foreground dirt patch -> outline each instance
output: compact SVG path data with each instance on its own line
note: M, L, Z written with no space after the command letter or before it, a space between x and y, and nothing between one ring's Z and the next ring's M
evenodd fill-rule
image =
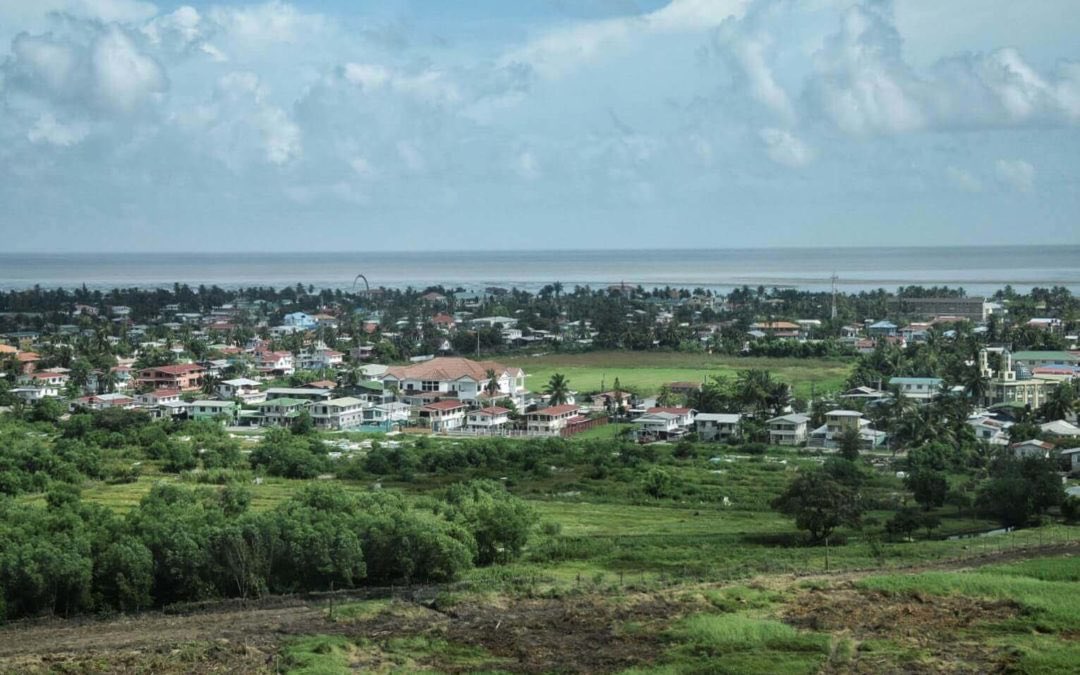
M981 625L1003 621L1016 616L1020 608L1012 601L990 601L956 597L892 594L856 588L849 583L832 589L810 591L798 597L787 609L783 616L786 622L800 628L830 633L839 638L850 638L856 647L850 659L830 662L830 672L873 673L1006 672L1011 655L1005 650L988 648L973 629Z

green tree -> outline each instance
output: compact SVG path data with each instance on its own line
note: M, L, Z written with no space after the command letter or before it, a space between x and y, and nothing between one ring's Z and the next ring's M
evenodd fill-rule
M562 373L554 373L550 378L545 389L545 393L551 397L549 401L552 406L565 404L568 400L570 395L569 381Z
M844 430L839 436L837 440L838 451L841 457L850 461L856 461L859 457L862 440L859 430L853 427Z
M538 517L530 505L512 495L500 484L487 480L478 480L452 486L447 494L450 519L463 525L474 537L477 549L476 564L482 565L511 560L519 556Z
M933 508L942 506L945 502L949 487L945 474L939 471L927 468L918 468L908 473L904 480L905 485L912 493L915 501L921 505L924 511L928 511Z
M793 518L798 529L808 531L813 541L824 541L838 526L856 526L861 522L862 508L856 491L819 470L802 473L791 482L785 491L772 501L772 508Z

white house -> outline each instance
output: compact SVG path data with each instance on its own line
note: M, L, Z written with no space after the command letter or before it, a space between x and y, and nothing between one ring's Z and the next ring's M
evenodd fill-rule
M289 426L295 418L307 409L311 401L303 399L282 397L268 400L258 404L260 416L264 425L271 426Z
M491 432L502 428L509 424L509 409L497 406L489 407L473 410L468 413L467 420L468 427L472 430Z
M559 435L568 425L571 421L579 417L579 406L572 403L550 407L528 413L526 417L527 421L527 432L546 435Z
M943 380L939 378L927 377L894 377L889 380L889 386L896 389L904 396L914 400L925 401L933 399L939 393Z
M25 402L35 402L48 397L59 397L59 390L55 387L45 386L39 387L15 387L8 392Z
M261 389L261 382L245 378L235 378L217 383L215 390L219 398L227 400L238 399L245 403L253 404L262 402L266 400L266 392Z
M320 401L312 404L309 411L316 426L321 429L338 430L349 429L361 426L364 421L364 402L358 399L349 397L344 397L325 401Z
M1060 451L1060 455L1069 461L1070 472L1080 471L1080 448L1071 448Z
M1049 458L1054 445L1050 443L1036 439L1032 439L1023 442L1015 443L1009 446L1015 457L1020 458L1027 458L1032 457L1045 459Z
M772 418L765 423L768 429L770 444L794 446L801 445L806 442L808 434L808 423L810 418L801 414L790 414Z
M712 413L699 413L694 419L694 429L701 441L711 441L726 442L738 436L742 414Z
M996 446L1005 446L1009 444L1009 438L1008 429L1012 426L1012 422L1005 422L989 417L981 417L974 419L968 419L967 424L973 428L976 438L981 442Z
M295 364L293 355L288 352L261 351L256 353L256 369L261 373L267 375L274 375L285 376L295 374Z
M508 367L489 361L478 361L457 357L439 357L406 366L391 366L380 378L385 385L394 387L406 397L426 393L446 394L462 401L496 400L509 397L519 407L524 407L525 375L521 369ZM489 373L493 373L495 378L493 386Z
M400 402L388 402L364 408L363 413L364 424L370 424L384 426L407 423L411 414L411 406Z
M419 415L420 419L435 432L452 430L464 426L468 407L465 403L453 400L443 400L428 404L420 408Z

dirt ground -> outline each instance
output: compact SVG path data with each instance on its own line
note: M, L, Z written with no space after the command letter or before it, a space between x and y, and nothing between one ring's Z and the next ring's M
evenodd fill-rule
M294 637L317 634L342 635L368 646L350 657L355 670L380 671L395 664L379 646L403 637L419 637L468 647L483 656L466 666L435 651L414 661L425 667L453 673L486 668L515 672L614 672L655 661L663 652L662 631L681 616L709 609L683 586L672 590L607 596L586 594L554 599L465 596L445 607L427 601L394 600L384 611L349 621L329 621L326 600L276 599L247 608L224 602L182 615L149 612L129 617L25 622L0 628L0 673L64 672L69 673L276 673L281 645ZM823 590L806 589L806 578L778 575L756 580L762 587L799 589L780 617L796 627L829 632L859 645L885 644L883 650L855 648L853 658L830 662L830 671L856 673L927 672L999 672L1007 668L1008 655L984 648L967 630L978 623L1006 620L1018 610L1009 602L983 602L957 598L891 596L855 587L856 580L877 572L849 573L818 577L827 586ZM1073 551L1075 547L1048 548L1037 551L1005 553L959 564L942 563L908 570L959 569L1038 555L1055 555ZM898 651L905 666L896 671Z

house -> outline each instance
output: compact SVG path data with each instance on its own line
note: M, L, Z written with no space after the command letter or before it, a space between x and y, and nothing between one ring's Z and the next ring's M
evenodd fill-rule
M292 421L311 405L311 400L283 397L269 398L258 405L259 413L263 426L273 426L286 427L291 425Z
M30 386L43 386L61 389L67 384L69 377L66 372L60 372L41 371L23 375L18 378L18 383Z
M59 390L54 387L43 386L41 387L16 387L9 390L10 394L25 402L32 403L49 397L54 398L59 396Z
M712 413L699 413L694 419L694 429L700 440L705 441L726 442L734 440L739 436L742 414Z
M126 409L134 407L136 403L135 399L123 394L115 393L108 393L104 394L81 397L72 402L69 407L72 412L78 409L97 410L101 410L111 408L122 408Z
M141 388L152 389L175 389L182 392L197 391L202 385L204 370L201 366L193 364L178 364L146 368L139 371L138 384Z
M702 383L698 382L692 382L685 381L681 382L672 382L665 385L672 394L688 397L696 394L701 391Z
M1018 458L1028 458L1030 457L1048 459L1055 446L1051 443L1035 439L1031 439L1023 442L1015 443L1009 446L1010 451Z
M256 368L262 375L277 376L287 376L295 373L294 356L288 352L263 350L255 354Z
M509 417L510 411L509 409L497 406L492 406L469 411L467 418L467 424L470 430L485 432L490 432L499 430L507 426L510 421Z
M894 377L889 380L889 387L897 391L905 397L919 401L930 401L939 393L943 382L942 378L926 377Z
M37 364L41 359L40 355L34 352L26 351L20 351L15 354L15 358L20 372L24 374L29 374L34 372Z
M870 324L867 329L868 334L872 337L892 337L897 336L898 326L890 321L884 320Z
M459 428L465 425L466 415L469 406L462 402L454 400L441 400L422 406L419 411L419 415L421 422L430 427L434 432L446 431Z
M979 368L981 376L987 380L987 391L983 403L992 406L1000 405L1022 407L1030 406L1033 410L1040 407L1049 391L1050 382L1035 378L1026 378L1022 369L1013 367L1013 355L1009 350L1001 348L982 348L979 353ZM997 371L989 366L989 353L1000 354L1001 366ZM1039 352L1017 352L1028 357ZM1061 355L1069 352L1060 352Z
M848 390L838 396L842 399L858 400L877 401L889 397L889 393L873 388L864 386L860 386Z
M888 308L891 314L915 317L934 317L947 315L969 320L976 323L985 322L991 311L991 304L982 297L933 297L917 298L895 297L888 300Z
M327 430L338 430L349 429L361 426L364 422L364 413L365 403L359 399L350 397L345 397L316 402L311 405L310 412L316 427Z
M271 388L266 391L266 400L271 401L278 398L290 398L311 401L328 400L332 398L330 390L305 387L300 387L296 388Z
M1012 422L1006 422L989 417L979 417L979 418L967 420L967 424L973 428L977 440L992 446L1005 446L1009 444L1009 438L1008 429L1012 426Z
M364 425L376 425L388 429L393 426L406 424L409 420L412 408L408 405L400 402L387 402L363 408L363 415Z
M635 426L634 435L640 440L665 440L679 437L685 433L685 429L679 426L679 415L659 410L655 412L647 413L632 420Z
M344 354L341 352L323 347L300 353L300 368L303 370L319 370L332 369L342 365Z
M1080 437L1080 428L1064 420L1056 420L1039 425L1040 429L1043 434L1058 437L1066 437L1073 438Z
M318 389L333 390L337 388L337 383L330 380L317 380L303 384L300 388Z
M563 430L567 428L571 420L579 417L579 406L575 404L562 404L564 405L551 406L543 409L528 413L526 417L526 427L528 432L543 435L560 435Z
M654 406L646 409L645 414L649 414L664 413L674 415L679 428L685 431L689 431L693 425L694 420L697 414L696 410L690 408L680 407L672 407Z
M1071 449L1066 449L1059 452L1060 456L1069 463L1069 472L1075 472L1080 471L1080 448L1069 448Z
M760 322L752 324L750 328L754 331L759 331L767 336L783 339L794 339L800 337L801 327L795 323L784 321L774 321L772 322Z
M872 428L869 420L864 419L862 413L858 411L838 409L827 412L825 425L811 431L808 436L808 443L811 447L832 448L838 447L840 439L844 434L854 431L859 434L861 447L867 449L878 447L884 444L886 437L885 433Z
M1018 351L1011 354L1012 361L1019 365L1029 368L1052 366L1080 366L1080 356L1067 351L1036 350L1032 351Z
M283 325L290 328L304 330L310 330L315 329L318 325L317 320L312 316L304 312L296 312L288 314L283 317Z
M197 420L223 420L227 423L234 423L237 417L239 410L239 405L231 400L224 401L214 400L198 400L188 404L188 413L191 418Z
M808 433L807 428L810 417L800 414L789 414L770 419L766 423L769 435L769 442L773 445L799 446L806 442Z
M243 403L248 404L258 403L266 400L266 392L261 390L261 382L245 378L235 378L217 383L215 390L218 397L225 400L238 399Z
M507 367L493 361L478 361L457 357L439 357L406 366L391 366L380 378L384 385L395 388L405 396L415 398L415 394L432 393L471 402L487 399L510 398L520 408L524 406L525 374L521 369ZM494 393L488 396L489 389L494 389ZM494 374L494 383L489 374Z

